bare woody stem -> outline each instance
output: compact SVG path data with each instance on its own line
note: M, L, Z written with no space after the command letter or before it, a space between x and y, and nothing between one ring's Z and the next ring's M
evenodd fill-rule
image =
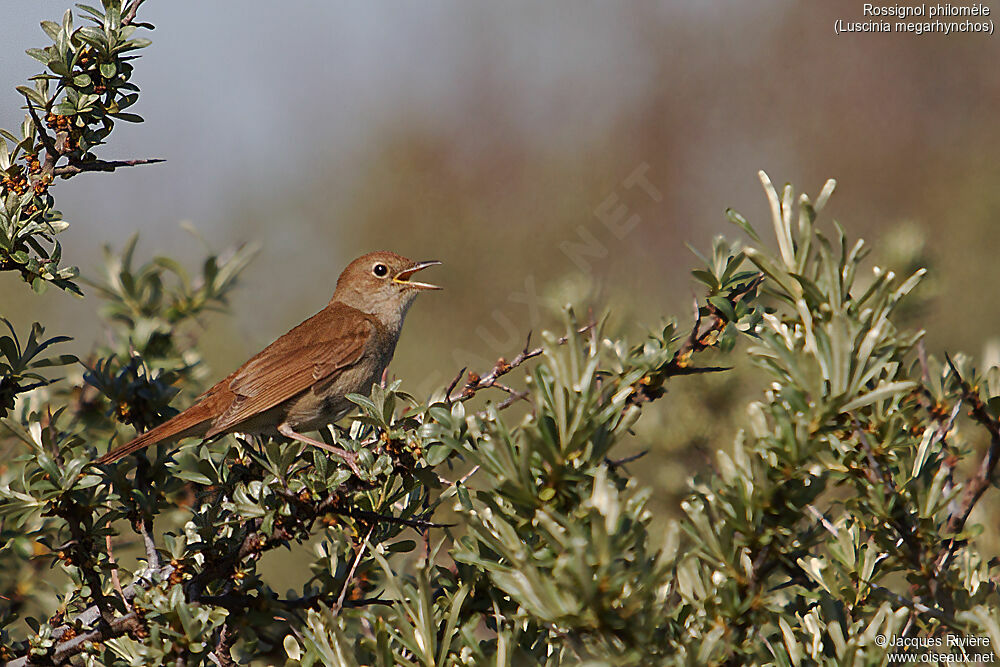
M122 25L129 25L133 23L138 10L145 0L134 0L128 7L122 17Z
M958 371L950 357L946 355L946 360L961 389L963 401L971 405L969 415L990 433L990 443L978 469L966 483L962 501L958 511L950 516L945 531L954 536L945 541L943 550L936 563L936 571L940 573L945 569L959 546L959 542L954 535L962 532L974 508L991 483L1000 457L1000 422L989 413L977 390L970 386Z

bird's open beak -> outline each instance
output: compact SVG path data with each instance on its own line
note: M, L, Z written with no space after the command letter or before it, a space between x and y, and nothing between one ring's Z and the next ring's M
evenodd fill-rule
M441 264L441 262L436 260L432 260L418 263L397 273L393 278L393 282L401 284L415 289L426 290L436 290L443 289L439 286L427 283L410 280L411 276L416 272L431 266Z

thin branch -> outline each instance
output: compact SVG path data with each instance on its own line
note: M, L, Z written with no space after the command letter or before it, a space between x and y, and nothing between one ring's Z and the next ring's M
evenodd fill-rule
M136 501L136 508L139 514L139 518L133 522L133 530L141 536L147 560L147 569L156 570L160 569L160 561L153 535L153 513L144 503ZM137 488L146 488L149 484L149 463L145 458L140 457L135 474L135 483ZM142 429L147 430L149 425Z
M945 531L954 535L962 532L968 519L979 500L991 484L997 464L1000 459L1000 422L991 416L978 391L973 389L961 375L950 357L946 353L945 358L961 389L963 400L971 406L969 415L989 432L991 441L976 473L966 482L964 495L958 511L950 516ZM946 543L936 563L936 570L939 574L945 569L958 546L958 541L953 536Z
M147 526L147 518L142 518L138 523L138 529L142 537L147 558L147 570L158 570L160 567L159 555L157 549L151 530ZM151 524L151 517L148 523Z
M875 591L910 609L916 613L925 614L939 620L947 626L955 630L964 631L964 628L952 617L936 609L930 607L918 601L914 602L882 586L869 582L865 582Z
M443 524L430 522L422 519L407 519L377 512L352 508L346 509L342 508L326 510L330 513L368 521L376 522L380 521L398 524L417 529L454 527L454 524Z
M149 164L153 164L165 162L164 159L155 158L153 159L143 159L108 161L103 160L81 161L74 161L69 164L54 168L52 172L54 176L60 176L67 177L85 172L112 172L119 168L129 167Z
M456 487L464 484L476 473L480 470L480 465L477 464L459 479L453 482L439 475L438 474L438 479L445 487Z
M509 361L501 357L487 374L481 376L475 373L469 373L467 381L460 392L452 393L465 369L463 368L447 390L445 402L449 404L458 401L466 401L472 398L478 391L489 388L494 387L504 390L514 396L518 396L517 392L508 387L498 384L498 380L531 359L540 355L544 352L544 347L540 346L534 348L530 347L531 335L529 331L525 345L519 354ZM577 329L575 333L582 334L595 328L596 323L592 321L586 325ZM555 340L557 345L564 345L569 339L568 335ZM514 401L505 401L505 408Z
M515 396L519 394L523 393L497 381L494 381L492 386L511 395Z
M34 105L29 97L25 94L25 99L27 103L27 108L41 140L49 153L53 155L59 155L60 151L57 150L54 139L49 136L45 130L45 125L43 125L35 109Z
M894 495L896 490L894 482L891 477L886 475L875 457L871 446L866 435L857 419L852 417L854 431L865 452L869 465L869 469L865 471L870 481L874 484L882 483L889 487L890 490Z
M81 634L56 646L51 656L51 664L58 665L67 663L71 657L82 652L88 643L101 643L113 638L121 636L132 630L138 630L141 626L141 622L134 611L113 620L105 626L92 631ZM25 656L6 663L7 667L27 667L32 664L30 656Z
M133 22L140 6L146 1L144 0L134 0L123 15L121 21L123 25L131 25Z
M106 549L111 570L111 577L113 585L127 608L128 601L122 588L118 571L118 567L113 554L112 541L112 537L109 533L105 539Z
M330 609L335 613L343 608L344 601L346 597L348 589L354 577L359 566L364 553L368 546L371 537L375 528L375 524L371 524L363 541L358 547L358 551L346 576L339 596L335 606Z
M137 594L153 583L153 574L157 574L160 580L166 579L175 569L169 564L154 572L149 570L124 589L124 594L127 602L131 603ZM96 604L89 607L76 616L74 623L78 626L87 627L99 620L101 612ZM70 626L65 624L54 629L53 633L55 637L60 638Z
M503 410L519 400L526 400L530 393L527 391L523 391L519 392L514 392L501 402L496 405L497 410ZM479 415L485 417L486 413Z
M699 336L699 332L701 325L701 309L697 297L693 297L692 301L694 316L693 325L688 338L688 345L694 347L697 343Z
M450 405L451 401L451 396L454 389L457 385L460 380L467 369L467 367L462 367L458 372L452 381L448 386L445 393L446 397L448 397L447 401ZM530 331L529 336L530 338Z
M922 381L925 386L930 382L930 374L925 340L922 337L917 344L917 350L918 358L921 370L921 375Z
M690 334L668 363L658 370L640 379L633 387L634 391L628 400L634 404L639 404L657 399L664 393L663 384L670 377L731 370L725 367L695 367L691 365L691 356L714 346L718 338L718 334L729 322L725 315L709 302L706 307L711 316L705 324L696 303L693 325ZM727 297L731 305L735 306L750 296L764 280L764 275L758 273L744 284L732 290Z
M615 460L605 457L605 463L610 467L614 469L625 465L646 456L649 452L649 450L644 450L636 454L630 456Z
M225 623L219 631L219 638L213 651L210 657L221 667L234 667L238 664L232 659L230 651L236 640L237 636L228 623Z
M261 598L251 596L245 593L228 593L226 594L200 597L200 604L222 607L232 612L242 611L260 603ZM314 609L329 601L330 594L317 594L305 597L290 599L284 599L274 596L263 598L270 603L290 610L297 609ZM355 600L344 600L343 608L354 608L372 604L393 605L394 601L376 597L372 598L362 598Z
M835 538L839 538L838 532L835 526L829 521L825 515L821 513L811 504L807 504L806 509L818 520L825 530L831 534Z

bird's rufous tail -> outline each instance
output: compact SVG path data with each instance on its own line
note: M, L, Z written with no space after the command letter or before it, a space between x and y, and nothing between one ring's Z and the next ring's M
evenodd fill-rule
M163 442L170 443L185 438L204 434L206 430L210 420L206 418L200 418L199 409L200 405L196 405L175 416L169 420L110 451L97 459L96 464L106 464L115 462L141 449Z

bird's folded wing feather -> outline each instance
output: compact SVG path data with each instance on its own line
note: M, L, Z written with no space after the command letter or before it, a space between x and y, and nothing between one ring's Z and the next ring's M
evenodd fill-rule
M231 404L213 423L205 437L211 437L227 430L247 419L274 407L308 389L317 382L353 365L360 359L375 328L367 314L339 303L334 303L288 332L246 363L228 378L228 388L234 396Z

